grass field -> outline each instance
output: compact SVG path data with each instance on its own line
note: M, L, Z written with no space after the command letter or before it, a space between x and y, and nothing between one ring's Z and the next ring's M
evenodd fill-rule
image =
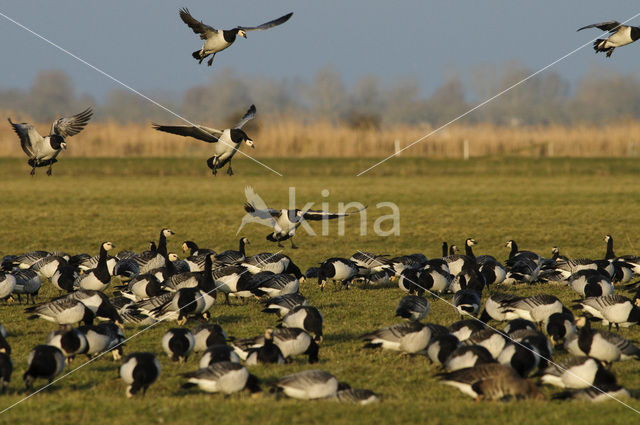
M368 206L367 235L360 236L358 219L347 220L345 236L337 237L337 223L331 223L328 236L297 235L298 250L283 249L303 270L333 256L349 257L358 250L394 255L422 252L429 258L439 256L441 241L462 245L467 236L477 239L476 254L491 254L503 260L509 255L503 243L514 238L521 247L549 255L554 244L568 257L604 258L604 234L614 235L617 254L640 253L640 204L637 161L629 159L539 159L513 158L434 161L416 158L393 159L360 178L354 175L374 164L370 159L302 160L265 159L265 163L283 174L282 178L247 160L234 160L235 177L209 175L203 159L88 159L64 158L54 166L54 176L48 178L42 169L32 178L23 159L0 159L0 255L39 249L97 253L99 242L110 240L120 249L144 250L164 226L177 232L169 242L169 250L179 252L182 241L189 239L218 250L237 248L236 231L243 215L244 187L251 184L271 207L287 206L289 187L295 187L298 208L311 201L336 209L339 202L358 201ZM180 374L197 368L198 356L192 356L184 366L173 364L161 353L160 336L176 323L161 323L126 343L125 352L149 350L158 354L164 367L159 381L152 385L145 398L125 399L124 383L116 377L119 365L105 356L78 370L52 387L0 415L0 423L165 423L188 424L211 422L222 424L291 423L385 423L526 424L587 423L627 424L638 416L618 403L547 402L476 403L453 388L439 384L433 376L439 371L424 357L362 350L358 335L398 322L393 316L396 304L403 295L396 287L336 291L330 286L321 294L315 282L305 282L300 290L325 317L325 338L320 351L320 362L310 368L302 357L288 365L255 367L250 370L268 384L284 374L311 368L325 369L354 387L372 389L385 397L379 405L362 407L326 401L306 402L276 398L267 392L255 400L245 393L227 397L180 389ZM28 351L57 326L43 321L27 322L21 305L0 305L0 321L9 329L15 369L9 393L0 397L0 411L24 397L22 379ZM213 318L233 337L250 337L275 324L274 317L260 313L261 305L253 301L243 306L213 306ZM401 211L400 236L378 237L372 231L374 220L390 210L376 208L376 203L394 201ZM247 254L278 250L265 239L268 228L249 223L241 233L252 241ZM631 389L640 390L640 362L629 361L612 366L622 384ZM522 294L546 292L559 296L568 307L577 295L559 286L501 287ZM433 300L427 321L448 324L460 318L448 304ZM58 294L49 283L43 285L41 301ZM625 337L640 339L638 327L621 331ZM71 368L80 367L85 359L77 357ZM640 401L630 400L628 404L640 410ZM553 357L561 360L566 354L558 350ZM547 396L559 390L543 387ZM138 329L127 327L127 337ZM311 225L319 233L319 222Z

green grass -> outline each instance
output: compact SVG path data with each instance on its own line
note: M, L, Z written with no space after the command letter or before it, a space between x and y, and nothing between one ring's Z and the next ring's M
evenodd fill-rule
M289 187L295 187L298 208L310 201L319 209L325 201L332 210L341 202L358 201L368 206L367 235L360 236L358 218L348 218L344 237L337 236L337 222L330 223L329 235L312 237L300 232L296 239L300 250L283 249L303 270L331 256L348 257L358 250L387 254L422 252L429 257L439 256L441 241L462 245L465 238L474 237L479 243L474 252L506 258L505 240L515 239L521 247L549 255L555 244L569 257L602 258L605 251L604 234L614 235L617 254L639 253L638 230L639 207L637 162L632 160L487 158L468 161L435 161L413 158L395 158L361 178L354 175L375 163L367 160L263 159L266 164L283 174L282 178L247 160L234 160L235 177L209 175L202 159L63 159L48 178L41 168L33 179L24 160L0 159L0 255L39 249L97 253L99 243L110 239L119 249L143 250L164 226L177 232L169 242L169 250L179 252L182 241L189 239L218 250L237 247L236 231L243 215L244 187L251 184L271 207L287 206ZM123 383L117 377L118 364L105 357L87 365L47 390L0 415L1 423L62 423L73 421L100 423L257 423L480 423L628 423L636 414L617 403L542 402L476 403L456 390L438 383L433 375L439 371L424 357L360 350L359 334L397 322L392 315L402 294L396 287L334 291L330 285L322 294L313 282L306 282L301 290L325 316L325 338L316 367L330 372L355 387L371 389L385 396L382 404L366 407L343 405L328 401L307 402L279 399L267 393L256 400L243 393L227 397L180 389L180 373L196 369L199 356L192 356L185 366L174 365L161 353L160 338L173 323L162 323L128 342L124 352L148 350L159 354L164 372L145 397L127 401ZM43 321L27 322L21 305L0 305L0 321L9 329L15 368L10 393L0 397L0 411L24 397L22 381L28 351L43 340L56 325ZM261 305L253 301L243 306L214 306L213 318L235 337L251 336L276 323L274 317L260 313ZM375 205L391 200L400 208L400 236L379 237L371 230L376 219L391 212ZM256 367L250 370L269 384L282 375L310 368L301 357L289 365ZM264 239L269 229L250 223L241 232L251 240L248 254L278 249ZM621 383L632 389L640 389L640 364L630 361L613 365ZM433 301L428 321L447 325L459 318L443 301ZM577 296L564 287L501 288L525 294L545 291L560 297L568 306ZM44 283L41 301L58 294L49 283ZM639 339L639 329L622 330L624 336ZM77 358L71 368L81 366L85 359ZM640 410L640 402L633 400L628 403ZM311 225L320 234L321 223ZM544 387L545 395L558 391ZM556 359L566 355L558 350ZM127 336L137 329L127 328Z

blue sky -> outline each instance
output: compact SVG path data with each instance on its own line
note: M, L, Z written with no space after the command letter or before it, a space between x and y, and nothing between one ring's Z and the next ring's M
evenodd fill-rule
M215 72L230 66L244 75L263 75L277 79L311 79L318 70L332 66L349 85L364 75L374 75L387 85L410 77L417 80L425 95L438 87L452 68L466 80L479 64L499 66L514 60L536 71L600 34L596 29L575 32L581 26L610 19L625 20L640 12L638 1L608 2L589 0L540 1L536 2L485 0L428 1L410 0L395 2L372 0L272 1L181 1L27 0L0 0L0 12L27 26L113 76L142 91L158 90L176 94L193 85L206 83ZM1 88L28 88L38 71L45 69L61 69L70 74L80 93L88 93L99 98L118 85L59 51L0 16ZM178 17L179 7L188 7L195 17L216 28L257 25L292 11L294 15L288 23L267 31L253 32L216 57L213 68L198 64L190 55L202 43ZM610 60L594 53L590 46L576 53L552 69L574 82L595 65L620 72L637 73L640 69L640 42L616 51ZM640 17L629 23L640 26Z

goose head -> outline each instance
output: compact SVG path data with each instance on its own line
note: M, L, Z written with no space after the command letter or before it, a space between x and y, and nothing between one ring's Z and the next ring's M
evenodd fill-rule
M168 254L168 257L171 262L179 260L179 257L174 253L172 252Z
M473 246L477 244L476 240L472 238L468 238L465 242L467 246Z
M102 247L106 250L104 251L108 251L116 247L115 246L115 245L110 242L103 242Z
M246 144L252 148L256 148L255 147L253 140L249 138L248 137L245 141Z
M609 240L612 240L612 236L608 234L604 236L604 240L605 242L609 242Z
M272 340L273 338L273 329L271 328L267 328L265 331L264 336L265 340Z
M169 237L175 234L172 230L168 228L163 228L161 232L164 237Z
M246 31L242 29L237 29L237 35L238 35L244 38L247 38L246 33Z

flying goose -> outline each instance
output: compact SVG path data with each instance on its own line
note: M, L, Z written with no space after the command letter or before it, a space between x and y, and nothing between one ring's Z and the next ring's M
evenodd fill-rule
M255 149L254 141L242 130L242 126L255 117L256 113L256 107L252 105L241 119L234 127L221 130L200 125L181 125L173 126L153 124L154 129L186 137L191 137L205 142L214 144L214 155L207 160L207 164L215 177L218 170L228 163L227 175L232 176L231 159L239 149L242 142Z
M228 395L237 392L241 391L246 388L253 394L261 391L259 385L259 380L253 375L240 363L228 362L217 362L193 372L187 373L181 376L188 378L188 382L181 387L188 388L194 386L198 386L203 391L211 393L220 392Z
M38 378L42 378L46 379L51 383L55 377L61 374L65 366L65 356L59 348L49 345L38 345L29 353L27 362L29 366L23 377L24 382L27 390L31 390L34 382Z
M588 25L578 29L577 31L589 28L595 28L612 33L607 39L598 39L594 41L593 46L596 53L601 52L606 52L606 58L610 57L616 47L620 47L632 43L640 38L640 27L623 25L616 21L614 20Z
M92 116L92 108L87 109L73 116L60 118L53 122L49 136L42 137L38 132L33 125L26 123L15 123L9 118L9 122L20 139L21 146L23 150L29 158L28 163L32 168L30 175L34 176L36 167L42 167L49 166L46 174L50 176L52 172L52 165L57 161L57 157L60 152L68 147L65 138L73 136L82 131Z
M450 385L457 388L462 392L478 400L507 400L511 398L521 398L544 399L544 397L532 382L522 378L510 367L495 363L491 363L458 370L440 375L440 378L444 384Z
M207 56L212 55L206 65L211 66L216 53L228 48L235 40L238 35L246 38L246 31L265 30L283 24L291 17L293 13L289 13L281 17L258 26L252 27L239 26L229 30L217 30L196 19L192 16L187 8L183 8L179 10L179 15L183 22L189 26L195 34L200 34L200 39L204 40L202 48L192 53L192 56L201 63Z
M154 354L146 352L137 352L129 355L125 358L120 368L119 373L121 378L128 385L126 389L126 397L131 398L141 390L145 394L148 387L159 377L161 370L161 366Z
M244 207L245 211L253 217L262 220L262 223L273 228L273 232L267 235L266 239L272 242L276 242L280 248L282 246L280 242L290 239L292 249L298 249L293 240L297 229L305 220L312 221L316 221L333 219L345 217L360 212L343 212L337 213L321 210L315 210L307 209L303 210L297 209L282 209L278 210L266 207L262 208L252 203L246 203Z

